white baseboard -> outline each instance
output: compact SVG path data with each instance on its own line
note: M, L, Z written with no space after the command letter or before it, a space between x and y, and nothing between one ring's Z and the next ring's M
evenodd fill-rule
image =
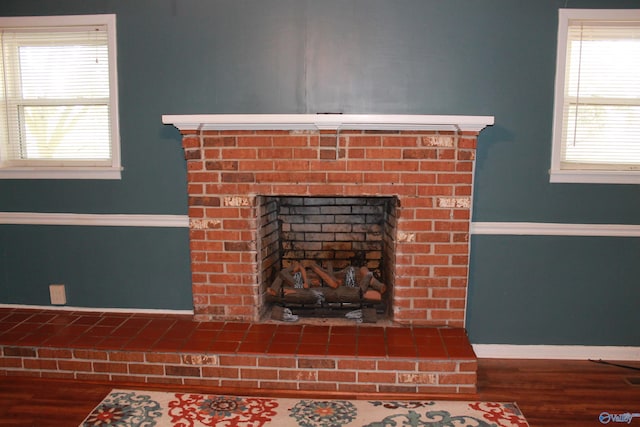
M0 308L30 309L49 310L83 312L116 313L147 314L159 314L182 315L192 315L194 314L193 310L181 310L161 309L117 308L103 308L81 307L68 306L64 305L59 306L43 305L6 304L0 304Z
M628 346L587 346L565 345L517 345L495 344L471 344L478 358L522 359L540 359L595 360L640 361L640 347Z

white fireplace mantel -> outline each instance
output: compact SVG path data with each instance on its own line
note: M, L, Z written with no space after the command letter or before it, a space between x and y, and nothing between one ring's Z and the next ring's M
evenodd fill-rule
M163 124L172 124L181 131L206 130L354 130L418 130L471 131L478 132L486 127L494 124L494 116L429 115L388 115L366 114L203 114L199 115L162 115Z

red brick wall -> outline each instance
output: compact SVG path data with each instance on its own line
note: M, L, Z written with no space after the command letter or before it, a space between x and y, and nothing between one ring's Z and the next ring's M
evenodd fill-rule
M395 276L393 296L393 320L402 323L461 326L464 322L468 269L470 208L477 132L403 132L341 131L337 146L335 134L297 131L207 131L202 133L184 132L183 145L187 161L192 272L194 306L196 318L259 321L260 293L257 248L256 196L397 196L399 200L395 258Z
M377 360L370 358L357 359L344 357L297 357L292 355L214 354L207 355L190 353L68 349L33 347L0 346L0 377L13 375L63 379L136 383L169 384L214 387L256 389L373 393L428 393L447 394L476 392L477 366L475 359L413 360Z

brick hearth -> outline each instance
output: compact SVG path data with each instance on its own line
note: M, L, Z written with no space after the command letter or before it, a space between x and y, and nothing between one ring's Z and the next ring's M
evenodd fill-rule
M40 377L150 384L172 384L268 391L287 390L345 393L405 393L446 394L475 392L477 363L464 331L459 328L357 326L327 326L292 324L229 322L198 322L190 316L39 310L19 308L0 308L0 376L26 375Z

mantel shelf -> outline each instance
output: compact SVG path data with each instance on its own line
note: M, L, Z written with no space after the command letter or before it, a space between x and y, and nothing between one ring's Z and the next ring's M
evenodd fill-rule
M342 114L206 114L202 115L162 115L163 124L171 124L181 131L206 130L422 130L469 131L478 132L486 127L494 124L494 116L429 115L392 115Z

